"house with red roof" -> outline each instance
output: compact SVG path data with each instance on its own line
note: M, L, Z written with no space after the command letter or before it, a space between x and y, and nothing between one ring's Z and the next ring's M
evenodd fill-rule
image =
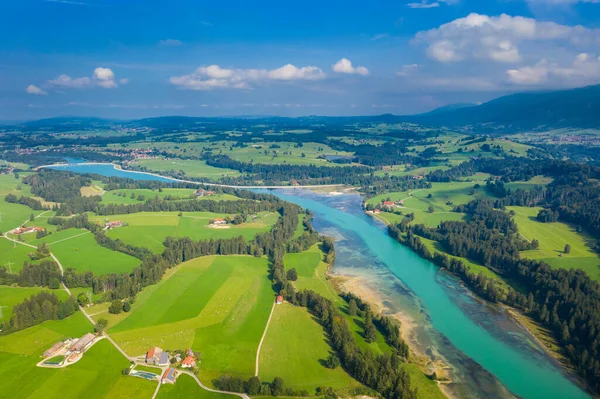
M196 367L196 359L192 356L186 356L186 357L181 363L181 367L184 368L192 368Z
M279 295L276 298L276 304L280 304L283 303L284 299L283 296Z
M164 373L161 379L162 384L169 383L174 384L178 375L176 370L173 368L168 368Z
M158 364L160 360L160 355L161 355L163 351L161 348L157 347L153 347L147 352L145 360L147 364Z

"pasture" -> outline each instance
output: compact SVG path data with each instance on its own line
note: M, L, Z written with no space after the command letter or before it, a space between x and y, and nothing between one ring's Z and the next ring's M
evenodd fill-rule
M530 241L536 238L539 242L539 249L520 252L522 257L540 260L549 264L553 267L571 269L582 269L593 279L600 281L600 257L591 249L594 241L591 237L584 233L577 232L574 226L562 222L548 223L541 223L535 219L541 207L507 207L507 210L515 210L514 219L518 226L520 234L526 239ZM571 245L571 254L562 253L566 244Z
M237 399L237 396L211 392L202 389L192 377L188 375L182 374L177 379L176 384L168 384L162 385L157 395L157 399L188 399L192 398L199 399Z
M312 393L317 386L330 386L335 389L348 388L359 384L340 367L332 370L324 366L324 362L331 352L324 329L305 308L284 303L276 306L271 322L261 349L259 370L259 376L262 381L270 381L277 376L284 379L286 387L297 389L305 389Z
M99 245L95 240L94 235L86 230L68 229L47 237L52 253L58 258L64 268L73 268L79 271L91 271L98 275L113 273L130 272L142 262L140 260L120 252L113 251ZM68 231L70 236L56 240L58 235L64 231L65 235Z
M24 287L0 285L0 323L9 321L12 314L12 308L16 305L31 297L33 295L43 291L53 291L60 299L64 300L68 298L66 291L60 290L48 290L47 288L37 287Z
M226 194L217 194L212 196L198 197L194 194L195 189L162 188L163 191L147 189L127 189L108 191L102 196L102 203L109 204L122 204L126 205L133 204L139 204L144 202L149 199L160 198L164 199L179 200L194 198L198 198L198 200L203 200L208 199L217 201L226 200L237 200L238 198L232 195Z
M267 259L244 256L212 256L195 259L178 266L157 285L147 288L138 296L129 313L118 318L109 318L109 334L131 355L140 355L154 345L167 349L184 349L188 347L203 354L199 377L204 383L210 385L213 379L223 374L238 376L246 379L253 375L257 347L265 327L274 298L268 274ZM96 318L106 317L107 313L97 313Z
M4 238L0 238L0 267L4 266L7 270L11 269L14 274L22 268L24 261L30 261L28 254L34 251L34 249L24 245L16 244ZM11 265L9 269L9 261Z
M162 172L169 171L184 172L184 177L199 178L207 178L211 180L218 180L224 177L236 177L240 175L240 172L231 169L219 168L207 165L205 161L197 160L169 159L157 159L146 159L138 160L135 164L149 169L153 171Z
M128 225L107 231L107 236L113 239L119 239L125 243L137 246L145 247L156 253L161 253L164 249L163 243L168 236L175 237L188 237L193 240L216 239L225 239L242 236L249 240L257 234L269 231L277 220L279 214L265 212L257 214L255 219L249 217L247 222L240 225L229 225L218 228L209 226L210 220L217 218L224 218L231 215L218 214L206 212L186 212L179 216L179 212L169 212L153 213L144 212L126 215L116 215L105 218L98 217L91 219L103 224L106 219L110 221L120 220Z

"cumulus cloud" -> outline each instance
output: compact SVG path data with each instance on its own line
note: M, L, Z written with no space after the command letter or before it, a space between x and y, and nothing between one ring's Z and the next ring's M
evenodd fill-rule
M596 83L600 82L600 57L594 57L586 53L580 53L571 64L562 66L557 63L543 60L531 66L526 66L516 69L510 69L506 71L509 82L518 85L537 85L551 82L556 85L571 86L577 86Z
M345 58L341 58L332 68L335 73L356 74L364 76L370 74L367 68L363 66L354 67L349 59Z
M205 67L199 67L192 74L171 77L169 80L171 84L183 89L194 90L209 90L223 88L246 89L251 88L253 83L264 81L322 80L326 76L320 68L313 66L297 67L291 64L287 64L279 68L270 70L264 69L236 69L222 68L218 65L212 65Z
M161 40L157 43L161 46L172 47L180 46L183 45L183 42L179 41L181 40L171 39L166 39L165 40Z
M32 84L26 88L26 92L30 94L37 95L47 95L47 92L44 90Z
M499 16L490 16L473 13L463 18L460 18L430 30L417 33L413 42L426 46L426 52L429 57L439 62L447 63L473 59L478 60L486 60L501 63L514 63L522 61L522 53L528 53L537 48L538 43L563 43L573 47L577 47L600 44L600 30L586 28L582 26L569 26L551 22L541 22L531 18L503 14ZM520 46L524 46L526 51L520 51Z
M118 88L114 72L109 68L98 67L93 72L91 77L80 77L74 78L66 74L62 74L55 78L49 80L41 86L41 88L34 85L31 85L26 89L29 94L47 94L47 90L58 89L86 89L96 87L100 87L108 89ZM118 81L121 85L128 83L128 79L123 78Z

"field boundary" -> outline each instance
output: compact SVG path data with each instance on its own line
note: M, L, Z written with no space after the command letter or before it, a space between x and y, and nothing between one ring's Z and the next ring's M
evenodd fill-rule
M277 303L274 302L268 319L262 336L257 349L256 359L255 370L255 376L259 377L258 376L259 372L259 368L260 352L265 338Z

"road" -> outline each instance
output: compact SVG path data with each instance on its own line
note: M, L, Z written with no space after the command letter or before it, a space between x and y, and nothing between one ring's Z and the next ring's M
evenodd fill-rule
M231 185L194 181L174 178L154 173L134 171L118 168L117 165L110 163L75 163L70 165L76 166L85 165L111 165L116 169L125 171L129 173L135 173L164 178L177 182L216 187L248 189L273 189L296 188L315 188L338 187L344 185L342 184L309 185L297 186L249 186ZM37 170L44 168L49 168L59 166L64 166L67 164L51 164L38 167L34 169Z
M217 393L234 395L244 399L250 399L246 394L233 392L215 390L206 386L200 381L196 375L191 372L180 369L180 373L190 375L198 384L201 388L207 391ZM108 340L126 359L136 364L145 365L146 363L128 355L110 336L107 332L103 331L102 336ZM0 238L4 238L15 243L37 249L36 246L13 239L9 237L6 232L0 236ZM96 323L83 307L79 306L79 309L90 323L94 326ZM64 275L64 268L56 256L50 251L50 256L57 264L62 275ZM153 395L153 399L157 396L159 390L161 385L160 377L159 380L158 385ZM71 292L68 287L61 282L62 288L71 296ZM14 228L20 227L27 223L30 220L28 219L19 226ZM163 374L168 367L161 368ZM49 211L47 211L37 216L38 217Z
M258 378L259 372L259 361L261 348L269 327L273 313L277 304L274 302L268 319L262 336L257 350L255 368L255 376L257 376Z

